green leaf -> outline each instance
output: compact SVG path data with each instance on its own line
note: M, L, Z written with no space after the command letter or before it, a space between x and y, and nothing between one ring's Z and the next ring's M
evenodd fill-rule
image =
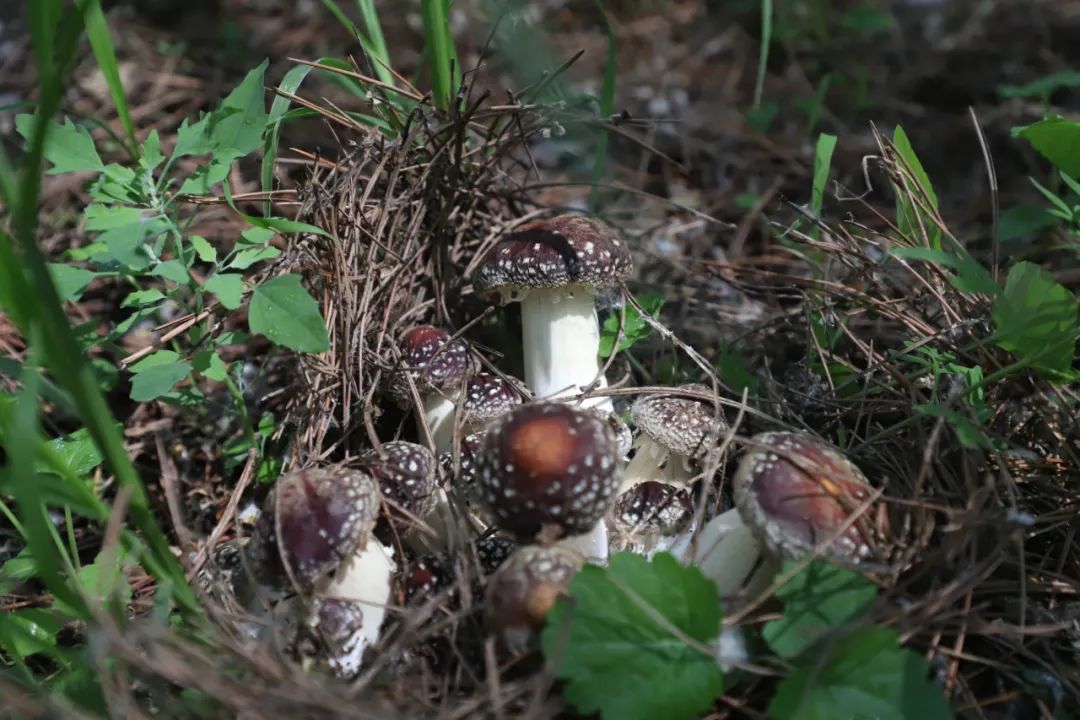
M743 354L732 344L726 341L721 341L719 349L719 358L714 362L719 372L720 377L735 393L740 393L747 388L748 397L754 397L760 395L760 388L757 378L749 366Z
M243 294L245 289L242 276L234 273L225 273L215 275L206 280L203 286L206 290L214 294L225 308L233 310L241 305Z
M249 72L237 87L228 95L211 115L206 129L217 158L224 156L230 159L246 155L260 147L262 143L262 135L268 120L265 104L264 76L269 60L264 60L259 66Z
M924 212L920 207L909 200L904 190L899 185L896 189L897 201L897 226L906 237L917 237L921 236L919 216L922 216L922 225L926 230L931 248L940 248L941 240L941 230ZM932 210L936 210L938 206L938 199L930 181L903 128L897 125L894 131L893 144L898 154L903 160L918 186L909 190L917 196L921 196L926 205Z
M769 707L768 717L774 720L835 720L839 717L849 720L947 720L953 717L941 687L929 681L929 665L922 656L899 647L896 633L891 630L871 628L855 632L820 655L812 656L790 676L780 683Z
M641 317L636 308L627 304L625 310L625 321L623 327L623 337L619 345L619 351L624 351L640 340L648 336L651 331L651 327L646 320ZM605 318L601 331L599 353L600 357L607 357L612 354L619 332L620 316L617 312ZM664 301L663 296L658 294L641 295L637 300L640 305L653 318L657 318Z
M1073 177L1080 177L1080 122L1069 120L1059 116L1054 116L1027 126L1013 128L1012 134L1029 142L1035 149L1060 170Z
M173 158L196 155L205 155L211 153L215 150L207 135L207 127L209 123L209 116L205 116L191 125L186 118L177 131L177 141L174 147Z
M19 657L26 657L52 650L56 644L56 635L63 625L63 621L52 612L44 609L33 608L6 612L0 615L0 644L8 652Z
M281 253L280 249L272 247L255 247L241 250L226 267L242 270L246 269L258 262L278 257Z
M166 297L161 291L155 288L137 291L128 294L121 303L121 307L140 307L153 304L165 299Z
M555 675L567 681L565 697L581 714L599 713L604 720L683 720L699 716L723 690L723 674L714 657L691 647L654 619L657 614L686 636L707 645L720 635L721 610L714 585L695 568L682 566L668 553L658 553L651 561L629 552L614 553L607 568L586 565L571 582L569 600L561 600L549 616L541 639L543 652Z
M1066 70L1050 74L1032 82L1022 85L1013 85L1005 84L997 86L999 95L1004 98L1047 98L1060 88L1080 86L1080 72Z
M811 202L811 210L815 218L820 217L824 199L824 195L831 165L831 159L837 143L837 137L823 132L819 136L815 152Z
M217 262L217 253L215 248L202 236L195 235L190 237L189 240L197 255L201 261L211 263Z
M216 159L206 165L200 166L185 180L177 192L183 195L209 195L213 190L214 186L226 179L232 166L232 159ZM227 155L222 157L227 158Z
M137 402L144 402L152 400L169 392L180 382L187 377L192 368L191 364L186 362L171 362L166 364L154 365L136 373L132 379L130 397Z
M1077 299L1069 290L1055 280L1051 274L1039 266L1024 260L1011 268L1002 294L994 305L992 316L997 330L995 337L997 345L1011 352L1034 368L1052 376L1069 371L1073 361L1078 330L1078 316Z
M82 428L66 436L48 441L47 445L55 453L54 457L68 470L75 476L81 477L100 465L103 459L92 437L86 428ZM42 473L50 471L51 466L40 462L36 469Z
M260 227L250 227L241 232L240 238L237 242L238 245L247 246L251 245L266 246L272 238L276 236L277 232L271 229Z
M79 299L83 291L98 274L80 267L57 263L48 264L50 274L62 301Z
M195 357L193 363L194 369L208 379L220 382L226 379L228 369L224 362L216 352L211 350L198 353Z
M132 147L136 142L134 126L125 94L115 50L109 31L106 19L101 7L100 0L89 0L83 3L85 30L99 68L105 81L122 126Z
M140 166L148 173L160 165L165 159L160 148L160 139L156 129L151 131L140 147L140 157L139 162Z
M180 285L185 285L190 282L191 278L184 264L180 260L174 259L159 263L152 271L152 275L165 278L174 282Z
M979 293L993 296L999 294L1001 290L995 282L986 268L965 251L960 255L954 255L941 249L920 246L916 247L892 247L888 254L905 259L929 262L952 268L957 274L948 276L950 283L959 290L966 293Z
M1056 224L1057 220L1042 207L1030 204L1021 203L1010 207L1003 211L1000 217L997 232L997 239L1002 242L1007 242L1038 234Z
M24 547L17 555L9 559L0 566L0 595L12 593L18 585L37 576L37 564L28 548Z
M830 630L858 617L866 610L876 597L877 587L859 573L821 561L813 561L776 592L776 596L784 602L784 612L781 618L766 623L762 632L764 639L777 655L787 658L795 657L814 644ZM783 570L791 568L790 562Z
M274 343L302 352L317 353L329 349L328 333L317 303L302 286L300 277L293 274L286 274L271 279L254 288L249 307L249 325L252 332L262 334Z
M58 174L72 172L102 171L105 167L96 149L92 138L85 128L74 125L69 118L65 118L62 125L51 121L44 149L45 158L53 165L48 174ZM16 130L25 139L29 140L33 129L34 115L22 114L15 117Z

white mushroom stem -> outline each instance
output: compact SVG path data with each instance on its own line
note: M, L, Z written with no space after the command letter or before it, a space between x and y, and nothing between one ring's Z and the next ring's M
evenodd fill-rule
M714 582L721 597L731 596L740 590L758 562L761 555L761 547L735 508L713 518L704 525L694 540L689 540L674 553L684 561L697 566L703 574Z
M693 476L687 467L687 458L680 454L673 453L642 433L635 442L636 452L626 467L618 494L624 493L641 483L650 481L663 482L680 488L686 487Z
M424 420L431 433L431 437L436 453L450 450L452 446L454 427L454 417L456 406L456 396L446 396L436 390L432 390L423 398L424 406ZM423 437L423 428L417 427L418 433Z
M363 617L358 642L350 643L350 651L347 657L334 658L335 662L344 667L359 667L365 650L377 642L391 596L392 577L397 568L392 558L393 551L372 538L364 547L345 560L332 576L325 579L314 589L313 596L353 601L362 606Z
M557 546L572 550L584 556L588 563L602 566L607 565L609 554L609 540L606 522L600 521L587 534L565 537L556 542Z
M430 510L421 520L432 532L425 529L415 528L410 531L405 539L409 546L419 552L430 552L444 550L448 545L453 521L449 498L446 493L441 487L437 487L434 492L435 497Z
M601 370L599 359L600 329L592 293L586 287L576 287L571 291L565 288L531 289L522 300L523 343L526 383L536 398L553 399L575 395L595 381ZM595 407L611 412L614 407L609 397L592 397L581 402L584 407ZM598 388L607 387L606 378L600 376Z

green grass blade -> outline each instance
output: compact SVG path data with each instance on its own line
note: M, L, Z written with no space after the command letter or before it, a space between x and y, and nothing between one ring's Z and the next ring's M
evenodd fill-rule
M434 102L436 107L445 111L449 110L456 94L460 72L448 19L448 0L421 0L421 5Z
M150 510L144 489L128 455L90 366L72 330L47 266L46 258L37 244L35 227L40 195L44 148L50 120L57 112L64 84L82 29L81 22L60 23L58 37L42 40L40 27L32 33L35 44L41 40L56 51L55 73L39 75L39 111L35 116L16 203L11 209L12 233L22 252L15 270L25 274L22 286L29 286L34 303L29 304L30 316L25 320L40 327L46 362L58 383L70 393L82 419L119 484L131 490L130 511L133 522L143 534L150 552L176 583L177 601L191 612L199 612L197 601L186 582L181 568L169 550L169 543ZM13 257L15 253L7 233L0 233L0 253L0 257ZM34 45L39 55L44 48Z
M374 61L374 69L378 78L386 84L396 84L396 79L390 70L392 66L376 7L373 0L356 0L364 25L365 34L360 34L360 40L364 50Z
M811 200L811 211L814 217L820 219L823 206L825 191L831 167L831 161L837 142L837 136L825 133L819 135L815 151ZM810 233L813 238L818 239L821 230L815 226Z
M120 74L114 45L111 38L106 20L100 4L100 0L85 0L79 4L84 11L84 20L87 34L93 53L102 72L114 104L130 145L129 152L133 158L138 158L138 144L133 123Z
M773 15L773 5L772 0L761 0L761 10L762 32L754 94L753 108L759 108L761 103L771 42Z
M291 104L290 98L280 95L275 96L269 112L269 120L264 142L264 155L262 160L261 175L262 188L265 193L273 189L274 170L278 154L281 125ZM277 87L283 92L290 94L295 94L300 85L313 68L308 65L298 65L287 72ZM268 199L265 204L264 213L268 218L271 214L272 202Z
M610 117L613 109L617 71L617 41L608 16L601 3L597 0L596 5L601 15L607 40L607 51L599 109L602 120ZM596 211L598 200L598 186L604 174L607 156L608 132L606 128L599 127L594 158L592 178L593 187L590 192L589 205L591 211Z

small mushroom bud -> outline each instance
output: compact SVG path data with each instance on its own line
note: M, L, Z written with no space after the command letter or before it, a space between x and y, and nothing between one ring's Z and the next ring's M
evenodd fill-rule
M601 520L611 503L618 484L619 459L614 437L605 423L592 413L559 403L539 403L520 407L508 414L484 436L476 458L477 493L500 527L522 542L551 542L563 537L591 560L606 562L607 550L606 526Z
M618 497L609 515L612 551L627 550L650 557L657 551L667 551L676 546L687 534L691 527L694 514L694 500L688 489L653 481L647 481L638 484Z
M449 449L453 435L453 416L458 396L465 381L476 370L476 364L466 344L461 339L454 339L449 332L440 328L425 325L412 328L404 334L399 343L402 367L392 375L389 385L389 394L396 404L406 410L414 405L409 383L410 377L423 403L424 416L436 452ZM418 419L418 433L423 437L423 423Z
M359 457L359 465L378 481L383 498L388 501L390 516L398 530L412 544L422 548L443 546L448 538L449 508L445 493L438 485L435 457L422 445L405 441L384 442L379 450L369 450ZM415 517L434 530L434 536L415 528Z
M521 653L529 647L559 597L565 593L572 579L584 563L584 558L568 548L527 546L516 550L490 579L485 598L486 614L489 626L501 639L512 653Z
M414 561L407 566L402 574L400 581L401 588L407 606L414 607L423 605L453 586L454 578L454 572L449 560L443 555L428 555Z
M505 236L480 261L473 276L473 286L481 295L497 295L503 302L518 299L522 304L523 345L526 383L538 399L552 399L578 393L596 380L601 388L607 385L599 361L600 330L594 299L598 292L617 285L632 272L633 264L629 249L610 228L595 220L575 215L563 215L524 224ZM584 401L584 405L612 409L610 398L598 397Z
M872 529L868 514L857 520L841 533L841 528L850 520L855 509L870 497L872 489L862 472L836 448L806 434L786 432L768 432L753 437L733 479L734 500L742 517L769 553L781 559L795 558L815 550L822 544L833 540L825 552L853 563L871 554ZM885 516L879 513L878 522L885 523Z
M528 390L515 381L505 379L496 375L481 372L469 378L461 404L462 426L465 433L481 431L494 421L521 404L522 397L528 395Z
M495 572L518 548L518 544L507 538L496 535L490 535L475 541L475 547L481 571L484 575L489 575Z

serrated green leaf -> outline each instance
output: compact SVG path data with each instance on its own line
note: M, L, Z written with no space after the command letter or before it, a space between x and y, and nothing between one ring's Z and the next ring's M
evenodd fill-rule
M189 240L197 255L201 261L211 263L217 262L217 253L215 248L202 236L195 235L190 237Z
M790 676L781 682L769 706L768 717L774 720L836 720L839 716L849 720L947 720L953 717L940 686L929 681L929 664L919 655L899 647L896 633L891 630L870 628L857 631L828 649L824 654L811 657Z
M140 155L139 164L148 173L156 168L165 160L160 148L160 139L156 129L151 131L147 138L140 147Z
M570 600L561 600L550 614L541 638L544 655L555 675L566 680L565 698L584 715L599 712L603 720L681 720L696 717L723 691L723 674L714 657L691 647L655 620L627 591L685 635L708 646L720 633L721 609L714 584L694 568L681 565L666 553L658 553L651 561L629 552L614 553L607 568L585 566L570 584Z
M271 247L256 247L248 248L237 253L233 260L228 263L227 267L233 269L244 270L261 261L275 258L280 256L281 252L278 248L270 246Z
M1027 126L1013 128L1012 134L1029 142L1035 149L1060 170L1073 177L1080 177L1080 122L1066 119L1060 116L1054 116Z
M196 355L193 362L194 369L208 379L220 382L225 380L228 373L228 369L224 362L215 351L203 351Z
M185 195L207 195L212 193L214 186L226 179L232 166L231 160L220 160L216 159L198 168L189 176L185 180L177 193Z
M86 129L73 124L70 118L65 117L62 125L55 122L49 122L49 130L44 149L45 158L53 165L47 174L58 174L72 172L102 171L105 167L96 149L92 138ZM29 140L33 129L34 115L22 114L15 117L16 130L25 139Z
M173 157L177 158L185 156L202 155L213 153L214 148L207 135L208 117L204 117L194 123L190 123L185 119L177 131L177 141L174 147Z
M1023 261L1013 266L1010 270L1004 290L994 306L992 315L996 328L995 340L998 346L1009 351L1038 370L1051 376L1067 372L1072 365L1078 331L1078 315L1077 298L1048 272L1034 263Z
M265 109L264 75L269 61L265 59L259 66L249 72L237 87L228 95L211 115L207 129L208 135L215 150L215 156L233 158L244 156L260 147L262 143L262 136L269 119Z
M155 364L140 370L132 377L130 398L137 402L145 402L161 397L173 389L176 385L187 377L192 369L191 363L181 361L161 364Z
M252 332L263 335L276 344L298 351L314 353L323 352L329 348L328 333L317 303L303 287L299 275L286 274L271 279L254 288L249 306L249 326Z
M191 279L187 269L180 260L173 259L159 263L153 268L152 275L165 278L174 282L180 285L185 285L189 283Z
M50 274L62 301L77 300L83 291L98 274L83 268L60 263L51 263L48 265Z
M625 318L623 326L623 337L619 345L619 352L624 351L640 340L648 336L652 328L633 306L627 304L625 310ZM599 354L602 359L611 355L619 334L620 316L617 312L605 318L601 331ZM656 318L661 310L664 300L663 296L658 294L641 295L637 300L641 306L651 317Z
M146 290L135 291L127 295L121 303L121 307L140 307L153 304L167 298L161 291L155 288L151 288Z
M242 275L232 273L222 273L210 277L203 285L204 289L214 294L225 308L231 310L238 308L241 304L245 288Z
M775 653L781 657L792 658L815 644L829 631L860 616L873 601L877 593L877 587L859 573L820 561L813 561L776 592L777 597L785 603L782 618L766 623L762 632L764 638Z

